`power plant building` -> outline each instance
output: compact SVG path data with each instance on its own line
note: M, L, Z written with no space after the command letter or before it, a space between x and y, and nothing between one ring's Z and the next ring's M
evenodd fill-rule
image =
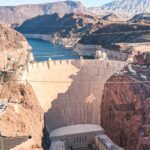
M54 130L50 132L50 139L52 143L51 144L50 150L70 150L75 149L79 150L83 148L91 148L94 150L123 150L123 149L116 145L105 135L105 131L104 130L101 126L93 124L75 124L77 125L73 125L59 128Z

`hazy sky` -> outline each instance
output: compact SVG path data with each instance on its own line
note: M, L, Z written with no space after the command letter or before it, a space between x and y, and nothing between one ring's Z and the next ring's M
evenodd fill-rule
M27 4L44 3L49 2L60 1L58 0L0 0L0 6L14 5ZM99 6L106 3L113 1L111 0L80 0L85 6L90 7L95 6Z

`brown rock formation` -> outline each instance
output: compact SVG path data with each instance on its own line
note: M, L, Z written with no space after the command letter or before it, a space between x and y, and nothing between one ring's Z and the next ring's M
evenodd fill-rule
M137 43L149 42L149 33L150 27L149 25L135 24L130 24L126 22L119 22L119 21L115 23L115 21L111 22L107 21L108 22L102 22L105 23L101 28L97 28L97 30L96 31L91 33L84 36L83 37L79 42L79 43L83 44L87 44L98 45L98 44L102 45L107 48L107 47L109 48L112 44L117 43L125 43L129 45L132 43Z
M5 25L0 24L0 68L10 68L15 64L19 65L23 64L27 61L28 53L27 51L30 47L23 35L22 35L14 30L10 28L9 28Z
M30 146L32 147L32 145L36 145L35 149L36 148L40 148L41 146L41 142L43 126L44 125L43 120L43 112L33 91L30 85L28 84L24 85L20 84L20 85L14 82L10 82L4 83L4 84L1 88L1 93L0 97L8 103L6 111L3 114L0 119L0 124L1 124L0 128L0 132L2 136L10 137L25 136L31 136L33 141Z
M0 25L0 67L0 98L4 103L7 108L0 112L0 135L9 139L11 136L12 144L7 143L7 147L11 149L16 146L12 140L19 137L31 137L28 141L17 147L13 150L42 150L42 145L41 147L43 132L44 122L43 116L44 116L43 112L33 91L31 86L27 82L26 84L22 84L16 81L18 77L21 70L20 65L25 65L26 61L28 61L28 53L27 49L29 46L24 36L14 30L7 27L8 26ZM13 65L17 65L14 71ZM0 150L1 148L2 143L0 143Z
M150 71L147 68L149 67L142 67L145 62L145 58L149 58L150 57L144 57L149 55L144 53L139 56L137 56L138 63L142 65L133 65L131 71L135 72L137 74L132 75L131 76L132 72L126 72L126 75L115 75L111 77L105 85L104 89L103 94L101 109L101 118L102 126L105 130L109 137L111 137L114 142L123 147L127 150L149 150L150 144L150 115L149 111L150 107L150 84L145 82L141 82L144 77L144 81L149 79L150 75ZM148 63L150 61L147 59Z
M68 37L72 35L78 35L86 33L91 27L91 26L99 21L97 16L90 15L86 15L82 13L61 14L54 13L56 14L38 16L34 18L27 20L19 27L15 28L20 32L26 34L38 34L53 35L53 36L58 34L58 36L63 37ZM38 21L38 25L37 23Z
M110 78L108 82L115 82L106 84L104 90L101 112L102 116L102 125L106 131L107 134L119 145L123 147L128 150L137 150L137 143L139 143L140 137L142 133L140 132L140 128L142 128L143 124L143 118L144 116L143 109L146 109L144 104L148 102L148 99L147 99L150 95L149 89L143 85L142 84L138 84L132 79L128 77L122 76L112 76L114 77ZM148 118L149 114L146 119L145 117L144 119L144 123ZM134 82L131 84L127 82L129 82ZM114 83L118 82L120 83Z
M150 64L150 52L144 52L146 53L142 53L135 55L134 59L135 63L142 64Z

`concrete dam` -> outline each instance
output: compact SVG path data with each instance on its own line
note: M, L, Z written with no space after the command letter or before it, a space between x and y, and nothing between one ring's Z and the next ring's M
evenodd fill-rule
M56 61L50 60L46 62L30 63L27 68L23 73L22 80L27 80L32 86L34 91L38 98L39 102L45 113L45 119L47 128L49 132L55 129L66 126L77 124L101 124L100 119L101 121L101 116L100 111L101 101L104 85L107 79L111 76L116 72L122 70L127 63L120 61L98 60L85 60L82 59L78 60L66 60Z

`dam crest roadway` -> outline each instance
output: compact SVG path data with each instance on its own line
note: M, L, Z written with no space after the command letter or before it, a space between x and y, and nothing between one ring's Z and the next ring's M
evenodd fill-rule
M23 71L23 75L21 76L21 80L29 82L31 84L34 91L45 114L45 119L47 128L49 132L55 129L66 126L77 124L101 124L100 120L101 120L100 108L101 104L102 95L104 87L105 82L109 79L109 77L123 69L126 66L127 62L123 61L99 60L85 60L82 59L78 60L51 60L43 62L36 62L27 64L27 69Z

